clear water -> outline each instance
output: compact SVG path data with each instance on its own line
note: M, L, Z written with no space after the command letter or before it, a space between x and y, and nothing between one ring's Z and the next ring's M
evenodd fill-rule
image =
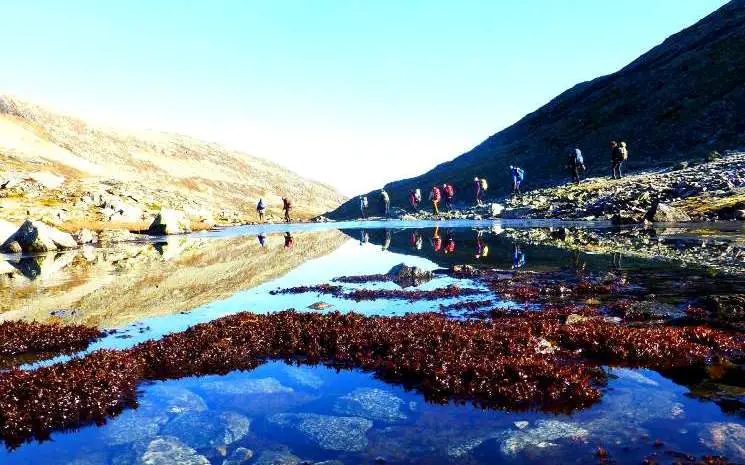
M103 425L53 433L51 441L27 443L17 449L0 452L0 464L142 464L154 439L177 437L184 446L179 461L150 463L275 464L338 460L345 464L372 463L381 459L390 464L593 463L597 463L596 450L602 446L617 463L638 463L653 454L661 464L674 462L673 450L695 455L727 455L733 461L745 461L745 440L738 442L745 427L742 408L727 414L718 404L691 396L689 389L653 371L609 368L610 380L598 405L571 415L484 410L468 405L437 405L426 402L421 395L376 379L372 374L354 370L340 372L321 366L292 366L272 361L252 370L141 385L140 408L126 411ZM190 236L193 253L211 248L244 247L268 261L288 260L330 237L332 245L274 276L243 287L247 281L238 281L215 299L188 309L181 300L188 300L178 284L178 265L158 282L158 296L172 295L150 304L165 307L154 317L144 303L124 325L101 325L118 329L87 349L126 347L238 311L263 313L291 308L307 312L317 302L331 305L325 309L380 315L399 315L407 312L432 311L455 300L418 302L379 300L358 303L317 294L271 295L273 289L330 282L336 276L384 273L399 262L434 270L455 264L476 263L507 269L517 266L531 270L581 269L587 271L621 270L645 282L662 299L674 303L706 290L745 292L740 277L719 275L662 261L571 252L555 248L521 245L518 257L513 243L502 234L504 228L515 225L486 222L440 224L437 234L431 224L385 222L376 224L343 224L343 233L326 225L291 226L292 244L286 248L285 227L239 228ZM23 315L17 309L66 292L80 294L80 276L67 269L26 284L25 298L18 292L5 294L9 315ZM226 271L259 273L275 266L276 262L245 269L235 265L247 257L226 254L214 259L189 257L188 266L203 267L224 266ZM98 284L89 292L116 292L118 279L126 276L131 290L132 273L146 276L158 272L150 265L138 270L112 269L108 275L84 278ZM55 312L53 318L84 318L74 305L85 300L76 294L64 312ZM432 289L458 282L442 275L419 288ZM348 284L347 288L398 288L394 283ZM245 450L249 449L253 457L243 462L223 462ZM65 356L23 366L28 369L69 358ZM444 243L449 233L456 246L445 253ZM723 231L720 236L740 241L740 233ZM258 244L257 234L266 235L265 249ZM135 247L153 248L158 244L144 243ZM437 251L437 235L444 245ZM128 292L124 282L119 292Z

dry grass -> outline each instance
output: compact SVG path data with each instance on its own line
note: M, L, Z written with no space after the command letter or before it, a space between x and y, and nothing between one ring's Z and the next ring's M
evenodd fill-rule
M734 195L723 197L718 197L700 196L688 198L676 203L675 206L684 210L692 216L697 217L729 208L736 209L745 208L745 192L741 192Z

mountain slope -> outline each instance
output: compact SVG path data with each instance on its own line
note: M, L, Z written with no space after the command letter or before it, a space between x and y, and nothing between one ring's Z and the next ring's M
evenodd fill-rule
M345 198L331 187L304 178L280 165L211 143L176 134L165 133L124 131L96 126L76 118L60 114L11 96L0 96L0 177L10 177L10 171L28 179L28 173L43 171L64 177L64 182L53 194L53 203L73 213L79 213L79 208L71 206L90 191L117 196L143 212L143 217L160 207L170 207L208 214L217 214L225 209L233 219L252 215L257 201L262 196L277 216L281 208L281 196L286 195L291 198L299 217L309 217L337 207ZM17 205L41 210L44 206L25 201L22 195L16 195ZM0 214L1 218L12 215L8 197Z
M449 180L464 197L471 195L471 182L474 176L485 176L490 182L490 196L505 195L510 185L509 164L518 164L527 170L526 188L556 184L569 178L565 165L569 146L577 144L583 149L590 176L604 174L610 170L609 140L616 139L628 141L630 149L629 169L649 168L701 156L710 151L745 147L745 0L734 0L696 24L672 36L616 73L578 84L511 126L493 135L470 151L417 177L393 182L386 186L394 205L405 205L408 189L419 187L426 192L432 185ZM334 218L358 217L358 201L354 198L329 215ZM371 202L373 215L379 202ZM374 191L370 200L378 200Z

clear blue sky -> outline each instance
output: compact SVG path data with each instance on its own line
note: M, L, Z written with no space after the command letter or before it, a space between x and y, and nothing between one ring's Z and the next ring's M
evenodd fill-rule
M467 150L576 83L616 71L642 53L727 2L720 0L517 0L454 1L416 0L109 1L93 0L0 0L2 27L0 35L0 90L116 126L174 131L213 140L283 164L307 176L332 184L350 195L401 177L416 175Z

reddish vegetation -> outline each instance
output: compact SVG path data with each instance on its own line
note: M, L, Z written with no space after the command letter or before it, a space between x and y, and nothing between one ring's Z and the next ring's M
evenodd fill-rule
M648 328L633 328L609 324L589 310L573 306L555 306L542 311L505 312L493 322L454 321L433 313L408 315L403 317L365 317L358 314L323 314L286 312L264 315L245 313L232 315L122 351L98 351L81 359L29 372L14 370L0 373L0 431L10 446L32 437L45 437L50 430L75 427L92 422L100 422L133 402L137 383L149 379L168 379L254 368L267 359L282 359L373 371L380 378L420 390L431 402L470 401L482 407L566 411L590 405L601 397L595 385L605 381L597 361L665 368L691 364L696 366L744 349L742 340L725 331L706 328L676 328L662 325ZM568 314L583 313L590 318L577 324L564 324ZM547 351L544 340L553 342Z
M358 301L382 299L396 299L412 301L427 300L435 300L468 296L484 293L483 290L468 288L461 288L455 285L445 287L431 290L397 290L374 289L355 289L349 292L345 293L342 287L325 284L313 286L301 286L275 290L270 292L272 295L287 294L318 293L332 295L336 297Z
M457 302L452 304L444 305L440 305L440 310L445 313L465 310L470 311L474 311L486 307L493 305L494 301L490 299L485 300Z
M80 325L43 324L34 322L8 321L0 323L0 356L13 356L25 354L54 353L67 353L85 349L90 343L101 337L102 333L98 329Z
M373 274L371 275L367 275L345 276L334 278L333 281L338 282L352 284L359 284L377 282L387 282L392 281L392 276L387 274Z
M575 284L563 283L541 282L527 281L512 279L490 279L486 281L490 288L499 295L504 298L521 302L528 302L537 301L542 299L559 297L566 298L579 298L592 297L600 295L606 295L612 293L616 288L614 284L604 283L594 283L586 281L581 281Z

